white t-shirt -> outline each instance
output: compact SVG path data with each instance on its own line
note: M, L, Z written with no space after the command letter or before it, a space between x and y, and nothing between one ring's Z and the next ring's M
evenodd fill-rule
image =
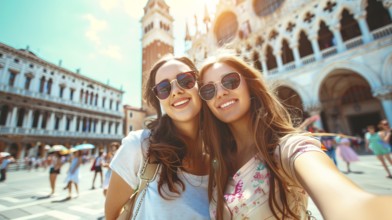
M208 185L208 176L197 176L179 170L178 175L185 185L185 190L181 194L174 199L166 200L159 195L158 188L158 184L159 172L156 179L150 183L144 199L141 204L139 211L137 215L137 219L149 220L158 219L181 220L185 219L189 220L210 219L209 212L209 204L207 191ZM127 137L122 140L122 144L110 164L110 168L120 176L123 180L129 184L131 188L135 189L139 183L138 173L145 159L145 156L149 146L148 142L149 130L137 130L129 133ZM136 208L141 197L139 195L135 205ZM164 192L171 192L164 186L163 188Z

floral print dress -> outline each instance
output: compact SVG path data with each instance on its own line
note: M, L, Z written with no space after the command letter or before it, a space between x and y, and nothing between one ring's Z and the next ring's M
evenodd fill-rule
M268 203L270 187L270 172L265 163L260 157L256 155L237 171L234 176L230 179L226 188L226 192L224 196L229 210L233 219L275 219L269 207ZM317 151L322 152L319 141L313 138L305 136L296 135L291 137L283 138L279 148L278 146L275 153L276 160L281 162L282 167L279 167L280 170L284 170L290 187L288 192L289 204L292 209L295 213L300 215L301 219L306 219L306 215L308 197L305 191L299 184L294 174L294 160L303 153L310 151ZM216 204L213 199L210 204L210 214L212 219L215 219L216 213Z

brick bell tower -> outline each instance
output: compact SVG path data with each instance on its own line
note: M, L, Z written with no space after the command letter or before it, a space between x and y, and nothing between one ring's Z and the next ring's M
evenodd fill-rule
M144 15L141 20L142 26L142 93L144 94L146 88L146 84L149 74L150 70L154 64L156 62L163 56L169 53L173 54L174 37L173 36L173 23L174 19L172 17L169 13L169 7L164 0L149 0L144 8ZM156 114L155 110L150 106L149 107L144 99L142 102L142 108L146 111L147 117L151 116Z

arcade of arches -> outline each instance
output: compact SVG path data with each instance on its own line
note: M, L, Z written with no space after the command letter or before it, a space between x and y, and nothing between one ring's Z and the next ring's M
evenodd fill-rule
M324 20L320 20L318 24L318 29L317 36L312 36L305 30L298 31L298 38L296 42L289 42L289 40L284 38L281 41L280 48L272 48L272 41L280 34L274 29L270 32L266 41L260 36L256 40L252 58L256 68L261 70L259 64L260 58L265 59L266 65L264 72L273 70L278 68L277 60L282 60L282 64L284 65L295 61L295 56L298 52L298 58L300 59L314 54L317 46L317 50L323 51L353 39L362 35L362 34L358 19L354 18L353 12L344 8L340 14L340 21L338 26L328 26ZM392 23L392 19L390 17L387 9L383 6L381 1L370 0L366 9L366 15L365 19L370 32ZM224 35L215 33L221 46L225 42L230 42L233 38L234 33L238 27L231 25L230 34ZM287 26L287 31L291 32L296 25L290 22ZM221 30L220 22L214 28ZM231 23L234 23L234 18L230 17ZM341 37L342 42L336 42ZM261 52L257 47L262 48Z
M359 74L353 71L345 69L336 69L328 74L324 79L318 92L319 105L315 108L315 106L304 106L303 100L295 90L285 86L281 86L277 88L277 93L282 102L290 109L294 109L295 116L298 116L298 110L304 111L304 115L310 115L319 114L321 118L321 125L326 131L338 133L341 132L346 134L363 136L365 130L367 125L377 125L380 120L387 117L380 100L372 95L371 88L368 82Z

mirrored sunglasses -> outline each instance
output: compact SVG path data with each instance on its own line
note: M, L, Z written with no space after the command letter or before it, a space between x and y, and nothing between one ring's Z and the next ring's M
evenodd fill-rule
M241 80L240 74L236 72L232 72L224 75L221 79L219 83L224 89L231 90L237 89L239 87ZM199 92L200 97L204 100L207 101L213 99L216 94L217 90L216 83L211 82L204 85L200 87Z
M172 88L172 84L175 80L176 81L178 86L183 89L191 89L195 86L196 82L195 71L190 71L186 72L180 73L176 75L176 79L173 79L171 82L167 79L163 80L157 84L152 88L152 90L158 99L163 100L167 99L170 95Z

